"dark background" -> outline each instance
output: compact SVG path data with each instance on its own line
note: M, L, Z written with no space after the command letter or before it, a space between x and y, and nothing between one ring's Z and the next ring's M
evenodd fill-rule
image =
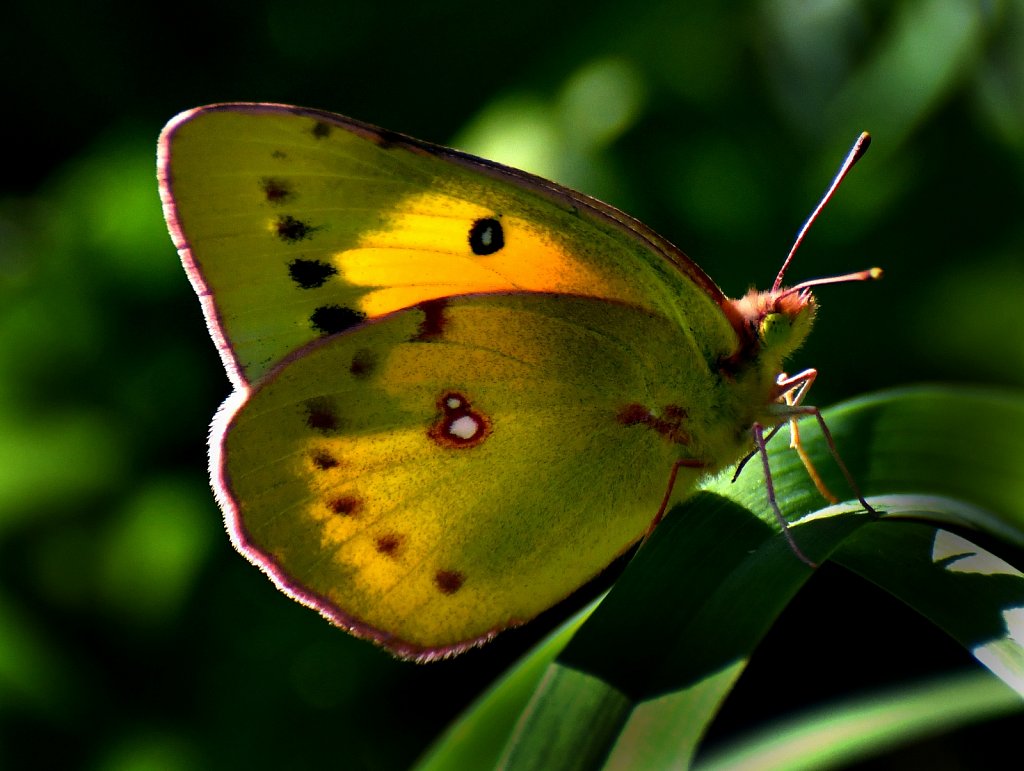
M277 101L330 110L521 165L597 195L641 218L681 246L731 295L770 284L796 232L859 130L872 130L875 143L808 239L790 274L792 280L882 265L884 282L822 289L820 322L792 365L820 368L812 400L823 405L864 392L928 380L1018 386L1024 383L1024 216L1024 10L1021 3L956 0L718 3L519 0L510 4L266 0L248 3L65 2L8 6L0 26L3 170L0 176L0 765L101 769L404 768L554 617L454 661L422 667L398 662L289 601L231 550L206 480L205 438L209 419L230 388L162 222L154 173L155 140L164 123L182 109L217 101ZM716 736L831 694L847 692L969 662L967 655L875 591L826 568L786 616L735 693ZM914 759L953 762L963 747L1014 735L998 725L918 746ZM818 651L822 669L781 664L793 650Z

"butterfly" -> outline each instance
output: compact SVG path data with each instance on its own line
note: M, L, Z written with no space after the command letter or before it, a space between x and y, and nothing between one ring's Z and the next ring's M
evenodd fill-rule
M782 362L806 337L814 320L816 284L877 278L878 269L783 288L783 269L771 290L729 299L695 263L654 231L611 206L527 173L326 112L275 104L218 104L181 113L166 126L159 141L158 176L166 220L234 389L213 420L210 442L211 481L235 547L288 594L359 637L369 638L399 656L423 661L457 654L537 615L577 589L650 532L670 504L693 490L699 481L764 448L765 432L817 410L801 403L815 370L788 377ZM864 133L796 242L869 141Z

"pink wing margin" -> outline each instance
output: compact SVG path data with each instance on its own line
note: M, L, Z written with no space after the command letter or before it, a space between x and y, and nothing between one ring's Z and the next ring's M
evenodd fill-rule
M178 114L166 125L158 139L157 162L157 173L163 213L174 245L177 250L189 280L199 298L210 335L214 342L229 378L236 389L243 391L249 386L224 331L224 326L218 311L213 294L210 290L180 221L174 196L174 181L171 169L173 158L173 143L175 135L180 128L198 115L211 109L206 107L200 107Z

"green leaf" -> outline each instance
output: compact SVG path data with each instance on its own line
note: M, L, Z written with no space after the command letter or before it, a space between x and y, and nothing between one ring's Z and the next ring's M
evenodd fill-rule
M537 685L554 659L600 602L600 597L568 620L478 699L473 705L420 760L416 767L420 771L444 771L455 768L493 767L497 764L508 737L513 730L519 717L529 702Z
M1018 695L998 680L983 672L967 672L908 687L902 687L830 705L826 711L816 710L785 720L765 725L763 729L701 759L695 767L703 771L724 771L728 769L748 769L755 766L790 769L817 769L851 763L890 748L972 722L1020 711L1024 706Z
M847 540L836 555L836 561L898 597L956 639L1006 684L1024 696L1024 601L1024 575L1010 564L959 535L920 522L886 521L865 528ZM931 511L941 513L933 500Z

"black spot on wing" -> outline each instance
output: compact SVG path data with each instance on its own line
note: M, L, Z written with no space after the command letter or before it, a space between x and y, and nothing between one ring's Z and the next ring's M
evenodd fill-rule
M279 178L264 178L260 180L260 185L268 202L275 205L279 205L284 203L293 195L291 187L288 182Z
M353 516L357 515L364 505L362 500L355 496L351 495L342 495L327 501L328 508L334 513L343 516Z
M332 276L337 274L337 269L328 263L318 260L296 259L289 263L289 274L293 281L302 289L311 289L320 287Z
M461 588L465 581L465 575L458 571L441 569L437 571L434 578L435 584L440 592L449 595L456 593Z
M320 449L313 452L311 456L311 460L315 468L321 471L327 471L340 465L339 461L327 450Z
M484 256L495 253L505 246L503 227L498 219L490 218L481 218L473 223L468 236L470 248L475 255Z
M331 124L321 121L316 121L311 131L311 132L314 137L318 139L323 139L328 137L332 130Z
M310 317L311 326L321 334L326 335L333 334L344 331L361 323L366 319L366 314L346 307L335 305L317 307Z
M303 405L305 412L305 420L307 427L322 434L330 434L335 432L339 429L340 423L336 406L331 398L323 397L318 397L304 401Z
M290 215L286 215L279 218L276 223L276 231L279 237L284 241L288 243L293 243L311 238L313 233L318 229L310 224L294 217Z
M391 557L396 557L400 551L406 539L404 535L399 533L387 533L377 537L375 543L375 547L378 553Z
M350 373L356 378L360 379L368 377L376 366L377 362L377 358L375 354L372 350L363 348L357 351L353 356L350 366Z

